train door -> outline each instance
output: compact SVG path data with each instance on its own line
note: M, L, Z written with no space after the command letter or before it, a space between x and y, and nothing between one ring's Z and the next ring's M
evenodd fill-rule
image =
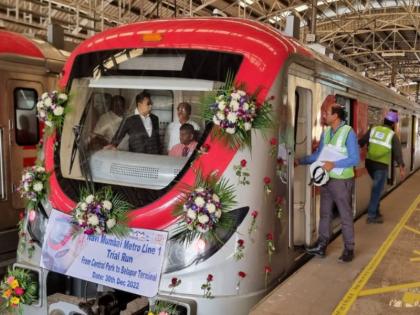
M412 115L411 120L411 155L410 172L414 170L415 166L416 143L418 131L417 118L415 115Z
M295 158L299 158L311 153L312 139L312 109L315 84L311 79L307 69L292 65L289 70L288 85L288 95L289 103L292 107L293 131L293 150ZM307 166L299 166L290 171L289 183L293 183L289 189L289 198L292 202L289 208L289 247L301 246L312 243L316 230L316 225L315 214L313 213L312 196L313 190L312 185L309 185L310 180Z
M10 160L8 164L10 165L11 193L12 204L15 209L24 208L24 203L17 190L20 182L23 169L34 164L36 160L36 147L40 138L40 132L39 123L36 114L36 105L38 98L42 92L42 87L41 83L21 80L8 80L7 85L8 96L7 103L9 110L9 126Z

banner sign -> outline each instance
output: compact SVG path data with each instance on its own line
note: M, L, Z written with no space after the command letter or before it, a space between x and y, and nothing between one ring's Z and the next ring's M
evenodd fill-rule
M123 239L110 235L105 234L100 236L80 234L75 237L72 236L73 227L70 216L59 211L53 210L50 216L44 238L40 266L46 269L85 280L152 298L157 294L163 262L168 232L142 229L133 229L129 236Z

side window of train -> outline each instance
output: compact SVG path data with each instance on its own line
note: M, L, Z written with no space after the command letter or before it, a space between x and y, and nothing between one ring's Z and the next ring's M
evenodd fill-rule
M349 98L341 95L336 94L338 95L334 96L336 97L336 102L341 105L345 107L345 108L347 115L346 123L351 126L354 127L354 121L353 105L355 101L355 100Z
M400 138L401 146L405 148L408 146L408 141L410 125L410 120L408 116L406 115L401 115L402 117L400 127Z
M38 94L36 90L29 88L15 88L14 93L15 124L15 137L17 145L36 145L39 140L39 134L38 121L36 109L36 105L38 97Z
M371 106L368 106L368 127L370 128L376 125L381 125L383 122L383 109Z

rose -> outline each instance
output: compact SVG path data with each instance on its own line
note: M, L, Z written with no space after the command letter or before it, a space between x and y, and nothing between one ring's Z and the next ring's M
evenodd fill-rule
M271 138L270 141L270 145L273 146L277 145L277 139L275 138Z
M112 204L110 201L106 200L102 202L102 204L104 208L104 209L109 210L111 210L113 205Z
M237 241L238 245L238 246L243 247L244 243L244 240L242 239L240 239Z
M213 275L212 274L208 274L207 279L208 283L209 282L213 281Z
M171 282L172 286L176 286L178 282L178 279L175 277L174 276L171 280Z
M270 177L266 177L268 176L264 177L263 182L264 180L265 185L269 185L271 182L271 181Z
M24 294L25 290L23 288L19 287L17 287L16 289L15 287L15 291L14 289L16 295L20 296Z
M42 191L43 187L43 186L42 182L35 182L33 186L34 191L38 192Z
M111 218L106 221L106 225L108 229L112 229L116 224L116 220L113 218Z
M246 277L246 273L242 271L240 271L239 270L238 275L240 278L245 278Z
M59 116L63 115L64 111L64 108L61 106L57 106L53 111L53 112L55 116Z
M209 220L209 217L208 216L204 214L200 214L198 217L198 221L202 224L206 224Z
M201 197L197 197L196 199L195 197L194 203L199 207L203 207L205 203L204 199Z
M254 210L251 214L251 216L255 219L258 215L258 211Z
M95 197L91 194L92 195L88 195L85 199L85 200L88 204L92 202L93 202L94 198Z
M271 273L272 272L272 268L271 267L267 265L266 267L265 265L264 271L265 269L265 273Z
M240 163L241 167L246 167L247 163L247 162L244 158L243 161L242 159Z
M96 214L89 214L88 217L88 224L93 225L91 226L95 226L99 224L99 220Z
M267 240L271 240L272 241L273 240L273 236L271 232L267 234L266 237Z

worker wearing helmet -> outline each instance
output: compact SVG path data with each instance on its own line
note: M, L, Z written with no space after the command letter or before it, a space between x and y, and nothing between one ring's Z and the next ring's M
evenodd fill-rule
M325 121L328 126L321 136L320 144L316 151L309 156L296 160L294 165L305 164L312 164L310 169L312 181L315 185L321 185L320 218L318 233L318 240L315 246L307 248L307 252L318 257L325 257L326 253L326 249L330 239L331 224L333 216L334 203L337 206L342 225L342 231L344 242L344 249L339 259L340 262L349 262L353 260L354 254L354 234L352 201L354 184L354 167L357 166L360 160L359 148L356 135L352 128L345 123L346 116L346 112L344 107L338 104L333 104L327 110L325 114ZM341 158L336 160L327 160L322 158L324 148L330 151ZM327 173L327 177L318 167L322 167Z
M380 200L381 194L385 185L386 180L388 177L388 170L393 158L399 166L400 170L400 174L402 178L405 176L404 164L400 141L394 131L395 125L398 121L398 113L394 111L389 111L386 115L384 119L383 125L375 126L370 129L359 141L359 145L362 147L368 144L368 150L367 157L365 161L365 166L369 174L373 181L370 200L368 208L368 214L367 223L383 223L383 218L379 210Z

